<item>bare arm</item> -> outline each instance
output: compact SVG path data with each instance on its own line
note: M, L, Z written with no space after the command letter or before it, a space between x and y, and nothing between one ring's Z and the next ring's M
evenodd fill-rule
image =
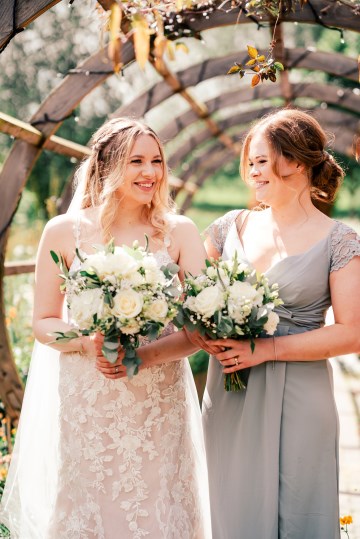
M330 287L335 323L321 328L290 336L276 337L275 342L277 359L281 361L316 361L342 354L360 353L360 257L356 256L344 267L330 274ZM254 354L249 353L249 343L245 341L228 340L213 341L230 349L221 353L216 356L225 368L223 372L233 372L238 369L249 367L266 361L275 359L275 352L273 339L261 339L257 340ZM234 366L234 359L238 355L239 367Z
M68 216L60 216L49 221L45 228L40 241L37 258L35 274L35 290L33 320L33 329L36 339L40 342L63 352L80 352L85 351L94 353L94 348L89 337L83 337L64 343L53 343L55 338L49 334L58 331L65 332L73 328L63 318L64 295L60 291L60 286L63 281L59 276L60 270L51 257L50 253L51 249L62 255L68 266L70 266L75 248L72 232L72 223Z

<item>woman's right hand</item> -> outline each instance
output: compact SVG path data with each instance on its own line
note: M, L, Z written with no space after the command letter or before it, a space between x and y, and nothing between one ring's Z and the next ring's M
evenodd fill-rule
M191 331L186 328L184 328L186 334L189 341L199 348L204 349L208 353L212 355L218 354L223 351L223 347L213 345L211 339L205 339L197 330Z

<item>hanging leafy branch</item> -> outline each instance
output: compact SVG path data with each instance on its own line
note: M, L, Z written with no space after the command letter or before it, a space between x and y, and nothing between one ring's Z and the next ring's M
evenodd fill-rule
M266 80L270 80L272 82L276 82L277 79L276 74L277 71L283 71L284 67L282 63L274 60L272 57L273 46L270 47L268 55L259 55L258 51L255 47L248 45L247 47L249 58L245 65L236 62L229 70L227 74L239 74L240 78L243 78L248 71L252 74L251 85L253 87Z

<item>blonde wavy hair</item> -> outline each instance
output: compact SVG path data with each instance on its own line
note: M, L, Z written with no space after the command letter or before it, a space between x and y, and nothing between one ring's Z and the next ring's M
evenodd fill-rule
M116 118L105 123L95 132L91 140L91 154L82 164L77 171L75 183L82 182L82 190L83 194L81 208L100 207L100 224L103 234L104 240L108 241L111 237L111 227L115 219L116 214L121 208L121 202L114 196L119 187L125 180L126 169L131 151L136 140L141 135L149 135L157 142L162 160L163 176L161 180L156 186L155 192L150 204L143 207L142 216L144 220L153 226L155 232L152 239L162 241L169 230L169 225L166 215L170 213L175 213L175 203L170 199L168 173L163 147L156 133L148 126L137 120L126 118Z

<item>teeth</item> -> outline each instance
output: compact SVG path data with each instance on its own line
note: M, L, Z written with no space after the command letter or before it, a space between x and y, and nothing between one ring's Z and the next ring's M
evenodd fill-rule
M145 183L147 184L143 183L138 183L139 186L144 187L148 187L146 188L152 187L153 184L151 183Z

